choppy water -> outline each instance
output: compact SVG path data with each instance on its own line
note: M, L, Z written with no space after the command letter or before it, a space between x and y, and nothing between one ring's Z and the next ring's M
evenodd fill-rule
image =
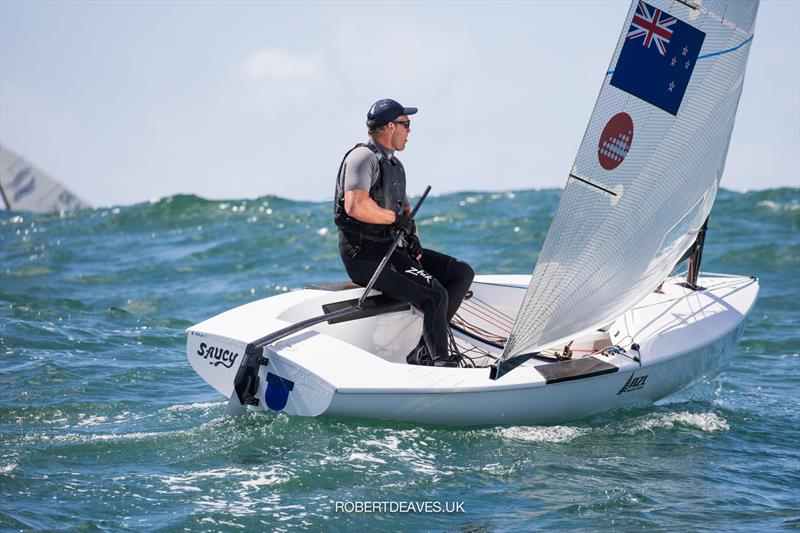
M0 530L337 530L344 529L496 531L525 529L616 530L752 530L800 528L800 189L780 189L742 194L722 190L714 208L704 256L704 270L759 276L763 288L731 367L718 378L678 394L649 409L613 412L567 425L460 429L343 419L310 419L260 415L231 420L223 417L225 402L193 372L184 355L185 328L225 309L312 282L343 279L328 203L293 202L274 197L220 202L182 195L136 206L88 210L62 215L0 213ZM478 273L530 273L560 192L545 190L496 194L462 193L428 199L419 218L425 244L468 260ZM347 506L366 501L390 502L460 507L457 512L347 512Z

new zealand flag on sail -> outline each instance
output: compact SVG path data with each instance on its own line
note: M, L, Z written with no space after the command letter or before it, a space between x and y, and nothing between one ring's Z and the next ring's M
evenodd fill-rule
M676 116L680 106L705 37L705 33L678 19L640 0L629 29L613 74L610 84Z

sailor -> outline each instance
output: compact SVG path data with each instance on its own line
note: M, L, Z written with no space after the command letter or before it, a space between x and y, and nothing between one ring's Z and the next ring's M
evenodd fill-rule
M458 366L458 362L449 355L449 322L458 309L473 280L474 272L467 263L434 250L422 247L415 222L410 216L411 209L406 193L406 179L404 167L394 153L405 149L412 121L408 118L417 112L417 108L406 108L390 98L375 102L367 114L368 142L358 144L346 153L339 168L334 201L334 220L339 230L339 250L348 275L357 285L366 286L390 247L399 229L406 233L402 246L395 250L374 286L389 297L411 304L424 313L423 335L417 346L407 357L407 363L451 367Z

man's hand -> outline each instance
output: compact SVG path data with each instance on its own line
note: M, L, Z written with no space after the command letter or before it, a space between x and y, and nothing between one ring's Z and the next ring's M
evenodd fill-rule
M414 220L409 215L403 214L401 215L397 215L395 220L393 226L396 230L401 231L406 235L411 234L413 228Z
M416 234L408 234L404 240L405 244L405 248L411 257L418 261L422 258L422 249L420 241Z

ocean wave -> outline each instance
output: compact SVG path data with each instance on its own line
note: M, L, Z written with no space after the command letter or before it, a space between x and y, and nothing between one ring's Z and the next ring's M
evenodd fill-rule
M169 435L175 435L175 431L156 432L150 431L141 431L143 432L121 433L93 434L69 433L51 436L44 435L40 435L39 438L44 441L50 441L58 443L66 443L73 444L99 442L110 442L133 441L154 440L162 438Z
M629 431L633 433L640 431L652 431L657 429L670 428L678 426L684 426L701 430L705 432L709 432L726 431L730 429L728 422L722 417L714 412L694 413L685 411L674 413L657 413L645 416L644 419L637 421Z
M169 412L181 412L199 410L206 412L212 409L218 408L226 403L222 401L213 401L211 402L200 402L188 404L178 404L167 407L165 410Z
M96 426L107 422L108 418L107 416L88 414L82 414L84 413L78 415L78 421L76 425L78 427Z
M238 483L243 489L252 490L257 489L263 486L271 486L285 483L292 479L292 474L287 469L274 465L266 465L250 470L234 467L230 468L214 469L189 472L185 474L163 476L159 479L172 491L185 492L199 492L204 489L199 485L208 479L223 480L227 483Z
M497 434L501 437L525 442L544 443L560 443L569 442L589 432L589 429L567 426L531 426L529 427L520 427L500 428L496 430Z
M787 203L781 203L776 201L768 200L763 200L756 203L757 207L764 208L773 211L795 211L800 209L800 202L796 201L790 201Z
M481 528L485 517L507 512L505 519L484 522L503 530L535 525L547 529L575 529L588 519L622 512L619 523L591 522L598 528L695 528L709 502L696 494L728 495L707 528L725 527L744 513L758 523L781 526L796 478L784 475L794 463L799 398L792 377L797 366L798 189L741 192L721 191L710 220L703 270L754 274L763 280L761 297L747 324L736 361L719 379L672 396L647 409L619 410L558 426L446 428L392 422L298 417L262 412L235 419L223 417L225 400L194 373L185 356L186 327L240 304L320 281L345 279L329 202L297 202L275 197L216 201L185 194L134 205L82 210L62 215L0 214L0 351L4 356L0 471L5 489L3 507L28 521L14 528L35 528L37 514L45 515L39 529L99 527L110 529L232 529L234 524L278 530L288 517L287 529L359 527L364 516L336 516L331 504L338 499L465 499L469 508L459 527L450 517L412 516L409 529ZM429 197L418 219L424 245L467 260L478 273L530 273L558 202L560 190L503 193L463 192ZM391 528L393 516L373 516L375 527ZM736 500L743 483L760 497ZM687 438L699 453L687 457ZM720 469L706 469L709 456ZM642 495L660 495L655 504Z
M382 464L386 464L387 461L376 456L366 453L359 453L355 452L351 453L347 460L349 462L362 462Z
M0 475L6 475L10 474L18 469L19 469L19 465L16 460L12 459L7 462L0 463Z

